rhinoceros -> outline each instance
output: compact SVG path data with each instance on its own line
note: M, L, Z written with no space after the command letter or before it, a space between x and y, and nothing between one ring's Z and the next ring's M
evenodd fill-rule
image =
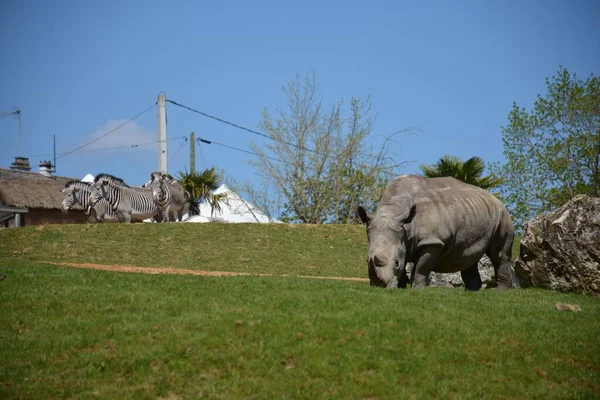
M412 262L414 266L410 279L413 288L420 289L424 288L430 272L448 273L460 271L466 290L478 291L482 285L477 263L485 253L491 259L495 271L497 290L505 290L512 287L511 272L514 229L507 209L501 201L485 190L462 182L452 177L430 178L413 175L404 175L394 179L386 188L374 215L369 215L363 206L358 206L356 212L366 226L369 245L368 254L368 273L371 286L404 288L408 282L405 263Z

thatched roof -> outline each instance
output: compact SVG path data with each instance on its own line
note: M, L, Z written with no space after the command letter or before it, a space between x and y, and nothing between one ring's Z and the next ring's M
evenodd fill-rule
M28 208L60 209L63 198L61 191L72 178L57 176L47 177L35 172L26 172L0 168L0 205L9 207ZM81 210L80 205L72 208Z

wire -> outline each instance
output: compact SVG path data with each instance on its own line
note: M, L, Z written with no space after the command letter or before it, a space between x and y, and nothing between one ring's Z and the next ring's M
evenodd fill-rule
M120 146L105 148L86 150L81 150L73 154L92 152L98 152L112 150L128 148L136 148L140 146L155 144L161 141L157 140L158 141L147 142L129 145ZM25 158L46 157L53 156L52 152L47 154L37 154L33 155L25 156ZM167 142L181 139L187 137L183 136L167 139ZM11 156L7 156L5 157L0 157L0 159L10 159L15 158ZM61 155L66 153L60 153Z
M339 158L339 156L320 153L315 150L284 141L273 138L267 135L239 125L211 115L168 99L166 101L170 103L193 112L218 121L223 123L265 138L269 139L273 141L283 143L293 147L320 155L328 159L334 159ZM363 168L371 171L376 169L391 170L403 165L403 163L383 167L377 166L372 166L361 164L356 164L351 162L350 165L354 168ZM214 142L212 143L235 150L261 157L259 154L245 150ZM281 160L267 156L263 156L269 159L279 162L283 162ZM209 144L212 142L199 139L198 140ZM398 131L391 136L401 132L402 131Z
M198 143L198 147L200 155L200 159L204 168L204 169L208 169L206 165L205 158L203 152L202 146L199 145L199 142L196 143Z
M87 150L83 150L76 152L78 153L93 152L97 152L111 150L127 148L137 148L137 147L146 145L155 144L160 142L158 139L157 141L147 142L130 145L119 146L115 147L97 149ZM165 140L168 141L172 141L180 139L185 138L185 136L180 136L182 137L178 137Z
M13 116L19 115L21 111L18 108L17 110L8 112L0 112L0 120L8 117Z
M172 162L175 157L180 150L183 146L183 145L187 143L188 138L186 136L182 136L185 140L181 142L180 146L179 147L169 161L170 162Z
M264 157L261 155L256 153L248 150L246 150L231 146L201 138L196 139L199 145L201 143L209 144L213 144L234 150L259 157ZM263 156L265 157L274 161L280 162L284 163L284 162L278 159L271 157L267 156Z
M178 103L175 101L167 99L166 101L170 103L188 110L237 128L266 138L276 142L280 142L299 149L311 152L318 155L325 157L325 159L336 159L340 156L320 153L315 150L284 141L278 140L267 135L242 126L233 123L211 115L182 104ZM383 168L378 166L373 167L367 165L350 163L353 168L363 168L369 170L369 171L377 169L392 169L402 165L403 164L396 164L391 166L387 166ZM213 142L218 145L261 157L259 154L252 152ZM280 160L267 156L265 157L275 161L284 162ZM401 132L400 130L391 136ZM209 141L204 142L210 144ZM197 140L204 141L199 139Z
M281 163L291 165L295 165L292 163L268 156L259 154L254 152L227 145L210 140L205 139L201 138L197 138L196 140L200 146L200 143L213 144L230 149L252 155L259 157L263 157ZM362 164L358 165L351 163L353 167L366 169L369 172L378 169L382 171L387 170L392 170L395 168L403 166L405 164L401 163L387 166L370 166Z
M183 108L193 112L218 121L223 123L237 128L268 139L274 141L283 143L296 148L314 153L319 154L316 150L297 145L293 143L279 140L273 138L268 135L253 130L222 119L192 108L176 102L172 100L167 99L166 101Z
M112 133L129 123L133 121L154 107L157 103L155 103L127 121L113 129L105 133L99 137L89 142L70 151L62 154L62 155L56 158L59 159L73 153L77 152L77 151L94 143Z

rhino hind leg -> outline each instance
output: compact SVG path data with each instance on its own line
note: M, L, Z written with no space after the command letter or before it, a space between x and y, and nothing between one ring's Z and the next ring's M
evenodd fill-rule
M501 291L512 288L512 279L511 270L512 264L511 260L512 252L512 243L513 239L512 235L508 235L508 239L500 249L490 249L487 254L493 265L495 272L497 285L496 290Z
M461 275L466 291L477 291L481 289L482 285L482 281L479 272L477 263L472 266L462 271L461 270Z

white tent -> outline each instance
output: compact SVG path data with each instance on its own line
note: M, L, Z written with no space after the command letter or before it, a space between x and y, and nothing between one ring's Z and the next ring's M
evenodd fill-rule
M90 183L94 181L94 176L92 174L88 173L85 177L81 179L82 182L86 182Z
M232 191L224 184L214 191L214 194L219 194L226 193L227 197L221 204L221 212L216 211L211 216L211 208L207 201L200 203L200 216L191 216L183 222L203 223L208 222L221 221L233 223L281 223L281 221L270 219L253 205L245 200L236 193Z

